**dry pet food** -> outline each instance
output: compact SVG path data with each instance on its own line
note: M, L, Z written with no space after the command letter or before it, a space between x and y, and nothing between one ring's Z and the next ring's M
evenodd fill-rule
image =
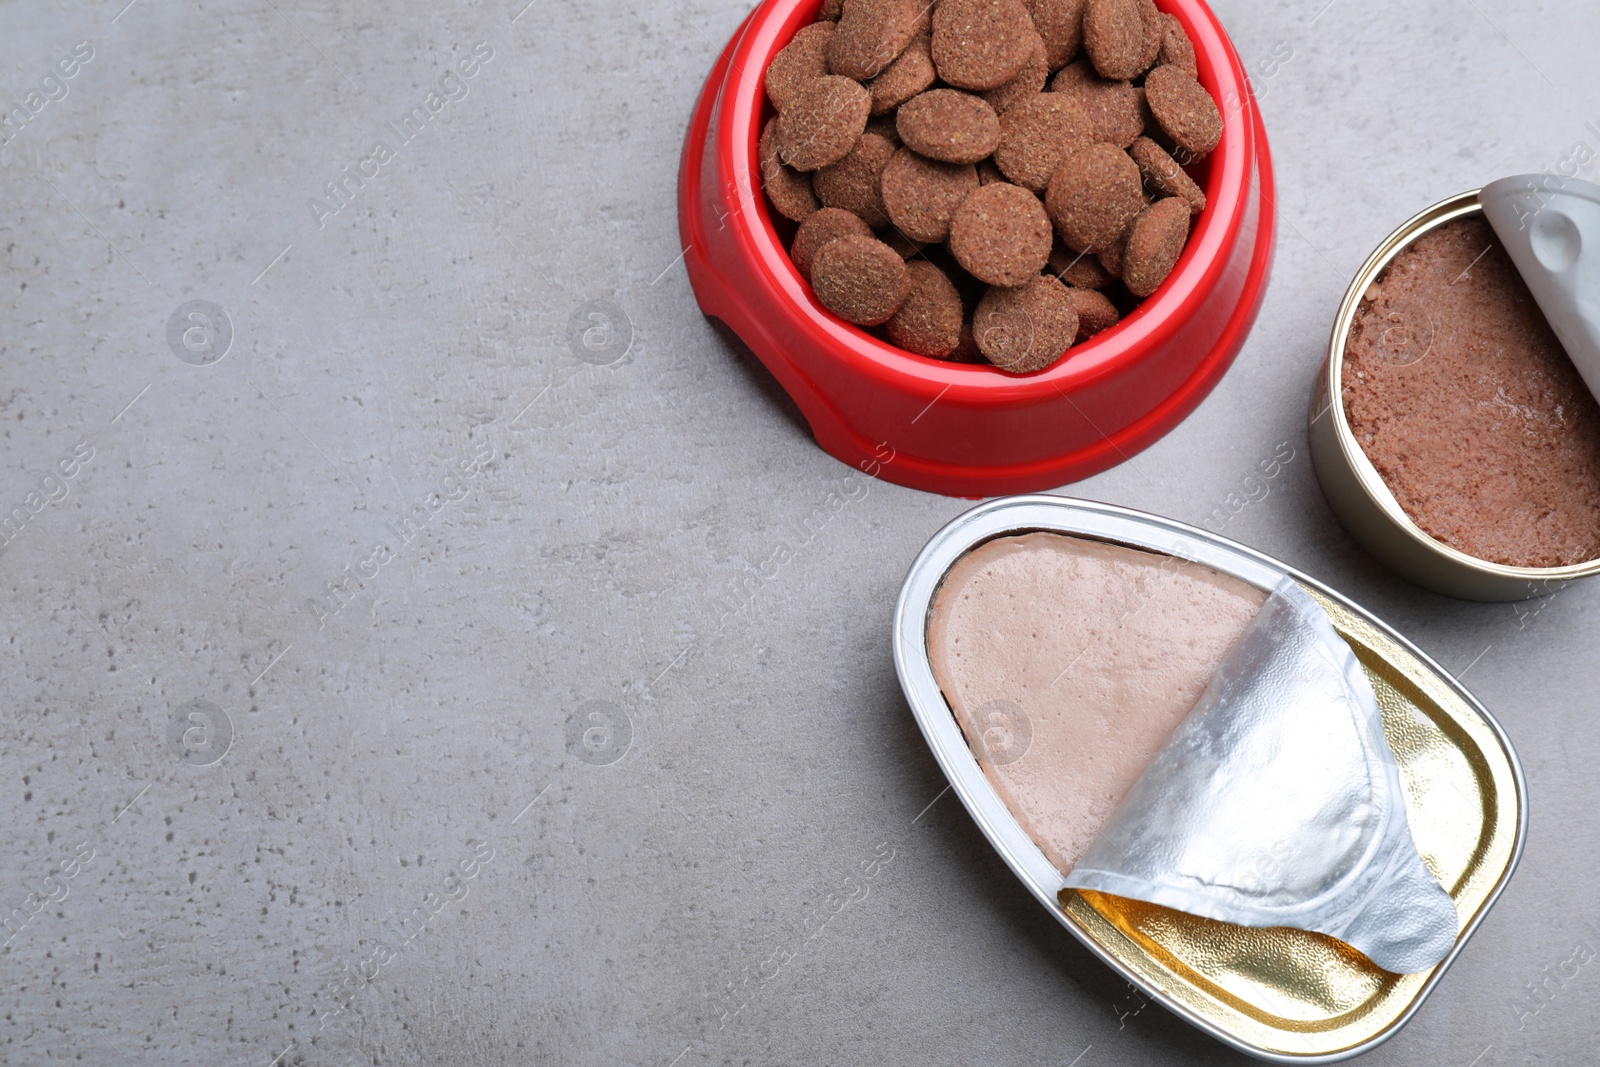
M1040 38L1035 44L1027 62L1014 78L994 89L986 91L981 95L997 114L1002 114L1014 104L1030 98L1043 91L1050 75L1044 43Z
M980 352L995 366L1017 373L1030 373L1050 365L1077 339L1078 317L1066 285L1053 277L1035 274L1025 286L1013 288L992 287L979 303L974 318L973 330Z
M1181 198L1170 197L1161 200L1144 209L1135 219L1128 231L1122 252L1122 276L1125 286L1136 296L1148 296L1169 274L1182 251L1188 235L1189 207Z
M1126 152L1110 144L1093 144L1070 153L1056 170L1047 189L1045 203L1051 219L1067 245L1080 251L1098 252L1116 244L1145 205L1140 170Z
M872 237L838 237L820 247L812 262L812 284L819 300L841 318L858 325L876 326L890 319L906 299L910 286L908 270L902 258L885 244Z
M846 0L835 33L829 43L827 53L829 67L833 74L860 81L871 79L883 70L905 49L917 32L925 0Z
M1076 101L1088 118L1095 140L1127 148L1144 130L1144 119L1139 92L1130 82L1101 79L1086 60L1080 60L1059 71L1050 85L1050 92L1065 95Z
M1059 235L1048 262L1048 271L1074 288L1101 290L1118 280L1101 266L1096 256L1072 250L1059 242Z
M1151 0L828 0L817 23L800 29L763 72L771 109L756 149L761 181L775 213L795 222L789 255L823 307L916 356L986 363L1012 374L1036 373L1128 315L1170 277L1207 203L1193 168L1221 142L1224 116L1198 77L1197 53L1178 16L1161 12Z
M1034 97L1013 106L1001 120L1001 135L995 154L995 163L1001 172L1014 182L1035 192L1043 192L1056 168L1072 149L1090 144L1095 140L1093 128L1086 113L1077 101L1059 93L1038 93Z
M794 221L801 221L819 207L809 174L800 173L782 162L779 151L778 118L774 117L767 122L758 144L758 164L761 183L774 208L783 216Z
M863 133L869 116L870 96L864 87L848 78L825 75L800 86L778 118L778 151L783 162L799 171L812 171L840 160L854 147Z
M882 192L885 205L893 226L914 241L924 243L943 242L948 237L949 223L955 210L971 191L979 187L976 169L970 164L951 164L925 158L902 146L886 167L882 177Z
M874 236L870 227L858 216L847 210L831 207L824 207L808 216L798 227L790 249L791 258L803 277L809 282L811 278L813 257L822 247L837 238L853 236L870 238Z
M1038 198L1026 189L1007 183L994 183L981 187L966 197L950 221L949 249L961 266L976 278L990 285L1012 287L1024 285L1047 265L1052 242L1051 222Z
M1045 44L1047 65L1052 70L1060 69L1078 57L1081 48L1083 25L1084 0L1029 0L1028 6L1036 29Z
M1143 10L1139 0L1088 0L1085 9L1083 32L1083 49L1099 75L1107 79L1128 80L1143 72L1142 59L1145 52L1146 31Z
M827 48L835 30L832 23L820 22L801 29L792 41L774 57L765 74L765 86L768 97L780 112L793 100L799 89L828 73Z
M1181 149L1191 157L1204 156L1215 148L1222 135L1222 120L1217 104L1192 75L1176 66L1155 67L1146 78L1145 91L1150 111L1163 132Z
M1000 139L1000 122L992 107L981 98L951 89L933 89L917 96L900 107L897 116L897 130L904 146L925 157L951 163L975 163L993 154Z
M994 89L1012 79L1026 64L1038 35L1027 10L1019 0L940 0L933 9L932 30L932 55L940 77L952 86L973 90Z
M1198 66L1193 46L1176 17L1169 14L1162 14L1163 32L1160 49L1155 62L1159 65L1171 65L1177 67L1198 78Z
M812 176L812 187L818 200L824 206L841 208L854 213L871 228L887 227L889 220L881 196L881 174L895 153L895 146L885 138L867 132L846 156L838 162L815 171Z
M931 87L937 78L929 48L929 38L920 35L868 85L871 101L871 113L875 116L891 113L903 103Z
M948 277L938 267L924 259L906 263L910 284L908 296L886 326L886 331L893 344L915 354L939 358L949 357L960 345L964 323L964 311L959 293Z
M1148 137L1139 137L1127 150L1138 166L1147 188L1154 193L1182 198L1188 205L1192 214L1198 215L1205 205L1205 194L1168 153Z
M1080 343L1097 333L1114 325L1120 320L1120 315L1115 307L1105 295L1091 288L1078 288L1069 286L1067 291L1078 318L1078 331L1076 342Z

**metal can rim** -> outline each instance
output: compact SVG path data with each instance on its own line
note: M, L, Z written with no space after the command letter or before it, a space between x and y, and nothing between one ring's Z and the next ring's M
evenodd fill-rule
M1034 495L997 498L955 517L930 538L909 569L895 606L892 645L897 675L914 719L947 780L985 837L1023 885L1069 933L1129 983L1202 1032L1253 1058L1279 1064L1324 1064L1340 1062L1370 1051L1402 1030L1434 990L1500 896L1522 856L1526 841L1528 817L1526 781L1516 751L1497 719L1456 678L1399 633L1332 588L1270 556L1216 534L1175 520L1110 504L1058 496ZM957 558L991 538L1043 530L1122 544L1213 567L1264 589L1287 577L1323 599L1353 613L1417 663L1433 682L1450 692L1485 732L1484 743L1498 753L1504 783L1495 793L1504 856L1489 887L1466 920L1453 950L1425 979L1400 1013L1350 1044L1301 1052L1269 1049L1210 1015L1195 1010L1174 991L1141 975L1132 958L1098 941L1069 916L1054 897L1062 878L1021 827L979 767L950 712L926 655L926 617L936 590Z
M1600 558L1581 563L1550 567L1511 566L1481 559L1439 541L1422 529L1403 509L1355 437L1342 402L1343 359L1351 326L1363 295L1394 258L1420 236L1448 222L1482 212L1478 188L1445 199L1415 214L1381 241L1353 277L1343 297L1331 331L1318 395L1325 389L1339 456L1367 499L1398 533L1414 546L1465 576L1489 578L1499 583L1522 583L1527 587L1523 597L1531 597L1572 580L1600 574ZM1369 544L1377 554L1390 557ZM1396 569L1410 570L1401 563Z

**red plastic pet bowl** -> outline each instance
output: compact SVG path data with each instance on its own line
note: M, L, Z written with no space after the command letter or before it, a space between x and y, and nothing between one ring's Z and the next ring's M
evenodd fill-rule
M1222 376L1241 346L1260 306L1274 242L1273 182L1265 133L1236 50L1201 0L1158 0L1158 6L1178 17L1194 43L1201 82L1220 104L1225 126L1218 148L1191 172L1208 196L1183 255L1165 283L1122 322L1074 349L1059 363L1031 375L1013 376L988 366L942 362L904 352L843 321L820 305L789 259L757 179L757 140L770 110L762 83L770 58L817 15L821 0L766 0L747 18L710 73L687 133L680 174L680 226L689 278L703 312L726 323L750 348L797 403L821 448L842 461L907 487L966 497L1029 492L1064 484L1103 471L1153 443L1192 411Z

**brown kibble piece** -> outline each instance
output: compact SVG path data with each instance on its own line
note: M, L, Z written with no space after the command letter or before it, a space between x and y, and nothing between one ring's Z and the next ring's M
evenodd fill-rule
M897 148L901 145L895 125L895 116L891 114L870 117L864 132L874 134L883 138Z
M937 78L929 49L929 39L926 35L915 38L868 86L871 98L871 114L876 115L886 114L930 87Z
M810 175L798 172L784 164L779 156L777 131L779 120L776 116L767 121L758 143L758 164L761 184L773 206L779 214L794 221L801 221L818 209L819 204L813 191Z
M978 348L970 322L963 322L961 329L960 340L956 349L945 358L949 362L982 364L987 362Z
M1101 293L1089 288L1068 288L1068 294L1078 318L1078 330L1074 343L1080 343L1120 321L1120 315L1109 299Z
M1128 149L1130 155L1138 166L1146 186L1160 195L1181 197L1189 206L1191 213L1197 215L1204 209L1206 201L1204 193L1167 152L1147 137L1139 137Z
M1091 87L1084 95L1084 102L1098 141L1126 148L1145 131L1143 90L1124 82L1111 82Z
M1143 45L1139 60L1139 72L1142 73L1150 69L1157 61L1166 29L1163 13L1156 7L1154 0L1138 0L1144 30Z
M1054 363L1075 342L1078 330L1078 319L1066 286L1053 277L1035 275L1025 286L1013 288L996 287L989 290L978 304L973 323L973 333L980 351L991 364L1010 373L1023 374L1040 370Z
M1222 118L1214 100L1195 78L1177 66L1163 65L1155 68L1146 76L1145 89L1149 108L1161 130L1184 152L1196 158L1204 156L1213 150L1221 139L1223 128Z
M972 90L994 89L1013 78L1027 62L1031 48L1032 20L1020 0L940 0L933 12L931 52L939 76L954 87Z
M1143 85L1133 87L1133 92L1138 113L1141 135L1145 135L1146 131L1151 135L1159 134L1158 127L1149 109L1147 97Z
M1188 235L1190 213L1188 204L1179 197L1169 197L1158 201L1142 211L1129 228L1123 258L1123 280L1130 292L1143 299L1153 293L1171 272L1182 252Z
M966 197L951 219L949 249L961 266L976 278L990 285L1012 287L1022 285L1041 271L1048 261L1053 236L1050 220L1037 196L1022 187L1006 183L996 183L981 187Z
M850 211L874 230L890 224L883 203L881 191L881 174L895 152L895 146L882 137L868 133L863 135L857 145L839 162L815 171L812 177L813 190L821 204Z
M1037 40L1030 53L1030 57L1015 77L997 88L984 92L982 96L998 115L1003 114L1010 107L1041 92L1050 77L1043 40Z
M1198 67L1193 44L1177 18L1171 14L1162 14L1164 28L1161 45L1156 61L1157 65L1173 65L1185 71L1194 77L1198 78Z
M1145 130L1139 91L1127 81L1108 81L1095 74L1086 60L1079 60L1058 72L1051 85L1051 91L1076 100L1090 121L1095 141L1126 147Z
M949 358L960 345L964 320L961 298L949 278L935 265L924 260L906 263L909 280L908 296L885 326L892 344L915 354L942 359Z
M766 72L764 82L767 94L776 109L782 112L803 85L828 74L826 51L834 32L833 23L820 22L801 28L789 44L775 55Z
M1047 63L1051 70L1059 69L1077 57L1081 48L1082 36L1084 0L1027 0L1034 25L1045 42Z
M970 164L953 164L927 159L907 148L900 148L883 171L881 182L882 195L891 222L911 240L923 243L943 242L948 236L950 219L957 207L979 185L976 169Z
M1052 249L1048 262L1050 272L1074 288L1099 290L1117 279L1105 270L1094 255L1072 251L1058 240Z
M828 63L832 73L860 81L871 79L885 69L910 43L916 34L924 0L845 0L835 35L828 45Z
M1035 192L1042 192L1048 184L1051 176L1068 153L1093 141L1093 127L1081 104L1068 94L1042 93L1011 107L1000 119L1001 135L995 154L995 163L1003 173L1015 183Z
M921 94L904 104L897 113L897 129L904 145L926 157L952 163L974 163L991 155L999 141L1001 124L993 109L982 98L951 89L935 89Z
M907 298L910 285L907 267L899 255L882 242L870 237L849 236L834 239L821 247L812 260L811 282L818 301L840 317L857 325L876 326L890 319Z
M1049 215L1064 243L1077 251L1100 252L1118 240L1131 222L1145 207L1139 169L1125 151L1109 144L1095 144L1073 151L1058 167L1048 186L1045 203Z
M1140 63L1145 44L1144 14L1139 0L1087 0L1084 14L1083 49L1097 72L1103 77L1116 80L1131 79L1143 71Z
M850 79L829 74L800 87L778 118L778 143L780 155L784 162L800 171L812 171L839 161L855 146L864 131L871 100L866 89Z
M960 265L949 251L947 246L933 246L927 250L930 259L946 273L961 295L968 319L982 297L988 291L989 286L975 278Z
M1080 58L1068 64L1057 71L1049 86L1049 92L1072 93L1088 85L1104 82L1094 70L1092 65L1087 58Z
M806 218L797 228L790 250L791 259L801 275L809 282L815 255L825 245L841 237L873 237L872 231L865 222L849 211L833 207L823 207Z
M765 124L757 150L760 174L774 213L796 221L789 256L822 307L911 353L941 359L986 362L1019 375L1048 367L1071 347L1114 325L1173 271L1207 196L1182 166L1214 150L1225 125L1215 102L1198 82L1195 49L1180 20L1156 7L1165 0L822 0L819 21L801 29L767 66L763 85L778 114Z
M897 229L891 226L881 239L898 254L904 259L908 260L922 252L924 246L909 239Z
M1095 254L1097 261L1105 272L1118 279L1122 279L1124 267L1124 254L1126 246L1125 234Z

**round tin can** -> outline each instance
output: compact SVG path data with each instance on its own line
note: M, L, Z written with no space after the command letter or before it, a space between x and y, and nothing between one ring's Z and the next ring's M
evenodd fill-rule
M820 448L853 467L895 456L876 476L903 486L955 496L977 497L1055 487L1106 470L1152 444L1185 418L1219 381L1244 343L1264 295L1276 235L1273 176L1264 126L1235 47L1203 0L1158 0L1158 7L1179 19L1194 44L1200 80L1223 110L1223 136L1215 151L1192 170L1208 197L1177 266L1159 289L1119 323L1072 349L1067 357L1032 375L1011 375L986 365L946 362L907 353L836 317L817 302L785 251L790 223L770 211L758 178L757 145L762 125L773 112L764 92L764 73L773 56L818 15L821 0L765 0L747 17L711 71L686 133L679 178L679 224L689 278L702 311L729 326L797 404Z
M1443 594L1476 601L1513 601L1548 595L1575 579L1600 574L1600 559L1561 567L1516 567L1485 561L1438 541L1423 530L1405 512L1354 436L1341 398L1345 347L1362 297L1396 255L1423 234L1459 218L1482 213L1477 189L1446 199L1417 214L1389 235L1373 252L1353 278L1341 302L1330 337L1327 355L1317 377L1309 410L1309 444L1314 468L1326 498L1346 529L1377 558L1414 583Z

